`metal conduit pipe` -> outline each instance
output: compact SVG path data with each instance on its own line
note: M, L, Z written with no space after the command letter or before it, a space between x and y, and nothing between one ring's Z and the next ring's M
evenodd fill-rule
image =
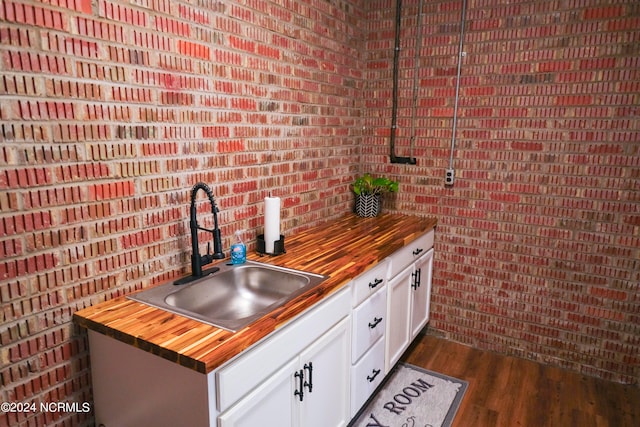
M415 146L416 132L416 123L417 105L419 86L420 57L420 52L422 44L422 36L423 0L420 0L416 26L417 30L417 38L414 56L414 65L412 109L411 126L410 149L410 155L413 156L413 150Z
M416 159L412 157L398 157L395 153L395 146L397 123L398 95L399 64L400 42L401 20L402 3L401 0L397 0L396 7L395 39L393 68L393 83L392 106L392 122L390 132L390 163L411 164L416 164Z
M446 171L445 176L445 185L453 185L454 179L454 171L453 164L456 141L458 110L461 72L462 59L465 55L463 49L463 45L465 30L467 0L463 0L461 16L461 25L459 47L456 82L454 112L452 130L452 135L450 151L449 167Z

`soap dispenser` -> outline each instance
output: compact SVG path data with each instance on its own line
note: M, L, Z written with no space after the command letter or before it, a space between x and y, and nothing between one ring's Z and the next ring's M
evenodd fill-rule
M236 239L236 243L231 245L231 263L235 265L238 264L242 264L246 262L246 247L242 240L241 235L242 231L239 230L235 232Z

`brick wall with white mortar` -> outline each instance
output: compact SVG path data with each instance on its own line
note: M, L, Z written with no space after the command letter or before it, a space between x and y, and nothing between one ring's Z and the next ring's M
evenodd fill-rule
M395 207L402 212L436 216L440 220L437 230L431 330L454 340L612 380L639 384L640 372L640 8L637 2L588 0L583 2L539 1L496 2L468 0L466 14L453 164L455 179L453 187L444 185L445 171L450 165L462 8L463 1L424 1L422 22L418 26L419 1L403 1L399 69L396 155L416 158L417 166L388 163L391 112L395 2L380 0L368 15L367 67L365 71L365 122L362 169L392 175L401 181ZM418 62L415 55L420 37Z
M0 369L2 402L91 401L89 359L85 333L72 325L71 316L76 309L186 274L189 268L188 206L191 187L200 180L211 187L219 207L223 241L227 253L234 231L241 229L251 246L263 227L263 198L269 194L282 197L282 230L287 235L349 211L353 200L348 187L358 168L361 122L363 16L360 4L340 1L134 1L86 0L42 1L6 0L0 5L0 302ZM36 413L0 413L0 425L90 425L91 413ZM211 228L212 220L208 205L199 203L199 223Z
M0 368L3 402L91 401L88 347L83 331L72 326L72 312L93 303L177 277L188 270L190 247L187 216L190 187L199 180L210 184L219 204L225 248L235 230L243 228L250 243L262 229L262 199L270 192L283 198L283 231L290 234L352 210L349 183L358 172L390 173L401 181L400 192L386 207L404 213L438 216L431 330L459 341L560 366L617 381L638 383L640 343L640 250L639 9L635 1L540 2L523 0L505 5L469 0L453 187L442 186L450 148L461 3L457 1L425 1L419 62L415 62L417 0L403 0L397 155L416 157L417 165L391 165L388 158L395 1L176 1L4 0L0 5ZM91 413L0 413L0 426L91 425ZM415 64L419 73L415 117L412 108ZM205 204L201 204L201 222L211 224ZM416 124L416 136L411 144L412 116Z

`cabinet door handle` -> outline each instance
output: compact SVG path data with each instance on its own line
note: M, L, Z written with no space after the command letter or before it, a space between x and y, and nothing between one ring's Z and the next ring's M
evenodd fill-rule
M311 362L308 362L310 363L304 365L304 370L308 372L308 382L304 380L304 386L306 386L308 390L309 394L310 393L312 392L313 382L313 366Z
M372 289L376 288L379 285L385 280L382 279L375 279L374 281L369 283L369 287Z
M373 375L369 376L367 376L367 380L370 382L373 382L377 376L381 372L378 368L378 370L374 369L372 372Z
M299 397L299 401L303 401L304 395L303 386L304 388L304 374L303 370L298 370L300 371L295 372L294 377L298 379L298 386L294 392L294 396L298 396Z
M412 252L414 256L416 256L423 252L425 250L421 248L416 248L418 249L413 250L413 252Z
M417 269L414 273L412 273L413 282L411 285L411 287L415 290L417 290L418 287L420 287L421 277L421 269Z
M373 324L372 322L369 322L368 326L372 329L373 329L384 319L375 317L374 318Z

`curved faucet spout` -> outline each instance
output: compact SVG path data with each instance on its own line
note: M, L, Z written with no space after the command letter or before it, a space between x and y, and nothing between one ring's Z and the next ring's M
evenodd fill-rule
M191 258L192 268L192 276L197 277L203 277L202 266L210 263L215 259L224 259L225 255L222 250L221 235L218 223L218 219L217 215L219 211L216 205L212 191L207 184L200 182L193 186L191 194L190 213L190 226L192 245L192 254ZM196 197L199 190L203 190L206 194L211 204L211 210L214 220L214 229L212 230L201 227L197 224L196 204ZM198 230L207 231L213 233L214 253L210 255L210 245L207 246L207 254L201 256L199 252L198 234Z

